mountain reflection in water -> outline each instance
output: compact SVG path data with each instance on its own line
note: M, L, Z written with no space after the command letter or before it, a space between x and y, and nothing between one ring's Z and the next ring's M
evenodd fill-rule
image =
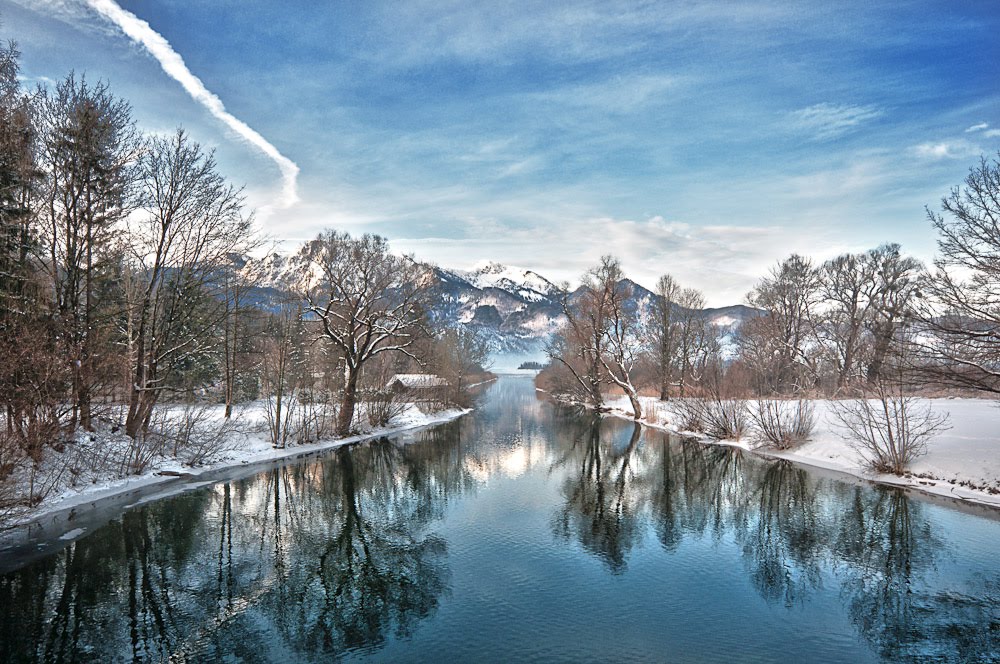
M503 659L679 661L739 657L756 661L1000 661L1000 563L995 557L999 523L906 496L902 491L819 477L785 461L765 462L736 448L704 445L550 405L536 398L530 379L505 376L483 396L478 411L462 420L399 439L381 439L135 508L61 550L0 577L0 661L230 660L247 662L346 659Z

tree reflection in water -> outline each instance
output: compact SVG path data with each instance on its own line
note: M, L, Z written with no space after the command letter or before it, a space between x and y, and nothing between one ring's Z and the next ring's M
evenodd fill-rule
M577 546L626 587L630 558L644 541L652 542L645 559L669 575L674 555L705 556L707 561L733 560L768 611L797 611L818 596L843 603L844 613L877 654L894 661L995 661L1000 659L1000 575L988 565L970 574L956 546L940 528L941 512L892 489L875 489L821 478L783 461L766 462L738 448L706 445L540 405L533 392L507 382L476 416L426 432L409 446L383 440L332 452L327 459L290 465L134 509L55 554L0 578L0 661L219 660L324 660L350 653L368 654L393 637L410 634L437 612L451 581L448 543L434 532L450 501L473 500L481 485L495 492L536 488L523 504L542 511L538 546ZM545 463L524 465L517 474L491 484L490 473L504 473L502 460L520 445ZM502 528L510 528L511 512L499 508ZM505 505L510 496L493 494L490 506ZM560 556L542 556L555 574ZM710 538L711 547L690 545Z
M0 658L3 662L41 659L47 661L118 661L126 651L136 660L163 660L176 648L179 613L186 613L186 608L178 605L184 581L178 568L201 554L199 528L209 500L207 492L176 498L167 510L159 504L125 513L122 519L71 545L60 554L0 578L0 603L8 617L0 622ZM194 604L202 598L194 596L182 604ZM120 597L120 602L108 602L108 597Z
M1000 596L997 579L979 578L977 586L945 592L927 587L924 578L932 569L943 546L922 514L923 504L910 500L900 489L880 487L871 492L856 490L852 506L840 530L840 555L852 562L843 589L852 619L864 636L884 658L894 661L1000 661Z
M441 448L455 445L455 429L415 445L401 447L387 440L338 450L324 462L276 468L245 481L226 484L126 512L121 519L66 548L63 552L0 578L0 599L7 616L0 624L0 660L114 661L127 652L134 660L202 659L232 655L246 661L268 661L290 655L305 659L379 645L387 636L407 634L415 623L434 612L448 585L447 545L427 530L448 493L471 485L458 457Z
M642 540L642 523L648 514L653 531L666 552L678 551L689 538L732 536L739 543L751 583L765 601L791 606L807 602L813 592L827 582L839 585L850 617L860 633L882 657L894 661L1000 661L1000 577L976 577L961 591L930 590L922 577L932 571L944 547L923 515L921 503L909 499L901 490L882 487L871 489L817 478L787 461L751 460L739 447L711 446L652 433L643 441L638 431L617 422L594 419L584 428L578 426L557 464L567 468L562 505L555 520L555 531L565 539L578 541L586 550L601 558L615 574L626 571L629 553ZM630 434L630 444L616 449L615 440Z
M820 523L815 489L806 472L787 461L779 460L766 466L751 497L756 498L756 510L747 518L745 530L739 533L753 584L765 599L791 605L806 595L809 590L820 583L823 560Z
M601 418L593 417L587 426L580 429L574 437L571 445L557 464L565 464L570 467L563 488L566 503L555 518L554 527L557 534L566 539L575 539L587 550L599 556L614 574L626 570L626 555L642 535L639 523L636 471L634 459L642 431L638 422L632 428L628 442L624 447L618 449L602 439Z

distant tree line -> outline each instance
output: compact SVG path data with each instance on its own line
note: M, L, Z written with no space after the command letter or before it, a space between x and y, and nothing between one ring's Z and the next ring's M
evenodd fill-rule
M79 432L120 431L132 442L124 472L137 472L164 438L157 407L164 402L224 401L228 419L239 402L265 398L274 444L353 432L362 417L380 427L400 410L399 398L384 388L394 372L425 372L441 376L449 387L434 394L439 403L466 403L469 378L484 370L486 347L469 332L431 329L424 314L425 296L418 263L390 253L385 239L371 234L358 238L330 230L305 245L291 263L280 302L260 297L263 238L257 233L242 190L230 184L219 171L213 155L180 129L171 135L146 135L138 128L127 101L114 95L107 84L71 73L55 85L26 91L19 82L19 54L13 42L0 47L0 345L0 392L4 400L0 436L0 485L43 463L51 448L63 449ZM38 497L0 493L0 501L36 501Z

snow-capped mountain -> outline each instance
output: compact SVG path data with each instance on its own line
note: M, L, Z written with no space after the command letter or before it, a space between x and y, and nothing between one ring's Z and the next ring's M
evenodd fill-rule
M430 310L433 321L444 325L464 325L475 329L488 338L495 352L504 353L531 351L539 352L545 342L563 323L561 301L566 292L535 271L493 263L471 271L447 270L427 265L426 280L430 288L432 304ZM719 331L725 340L731 340L742 321L759 314L755 309L742 305L707 309L701 312ZM638 313L641 325L649 324L658 296L641 285L626 279L631 291L630 305ZM570 304L583 293L581 286L568 295Z
M560 299L564 292L542 276L531 271L491 263L475 271L452 271L432 266L426 266L431 302L429 309L432 321L444 325L462 325L470 327L487 337L496 352L522 351L535 348L561 325Z
M428 313L433 323L440 326L465 326L475 330L486 338L495 354L514 354L527 353L540 358L545 341L563 324L561 300L568 293L543 276L531 270L491 262L469 271L451 270L422 263L421 285L428 291ZM259 268L263 275L258 299L264 303L280 300L280 294L289 290L295 277L291 259L278 253L260 259ZM724 337L730 337L744 320L758 314L755 310L742 304L729 307L706 309L702 312L719 330ZM641 285L630 280L625 280L631 288L630 306L637 310L643 325L649 321L658 296ZM582 286L568 294L570 304L583 293Z
M541 301L551 298L558 298L562 293L561 289L545 278L533 271L504 265L495 262L491 262L478 269L465 272L456 270L455 274L462 276L472 285L480 289L495 288L517 295L529 301Z

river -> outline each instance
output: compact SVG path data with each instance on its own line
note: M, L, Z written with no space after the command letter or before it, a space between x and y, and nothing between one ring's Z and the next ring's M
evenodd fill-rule
M1000 519L850 478L824 475L781 461L766 461L736 448L705 445L551 405L537 397L529 377L503 376L482 395L474 413L427 431L350 446L121 510L71 543L47 544L0 577L0 661L227 661L231 662L346 661L440 662L583 661L757 662L1000 661Z

